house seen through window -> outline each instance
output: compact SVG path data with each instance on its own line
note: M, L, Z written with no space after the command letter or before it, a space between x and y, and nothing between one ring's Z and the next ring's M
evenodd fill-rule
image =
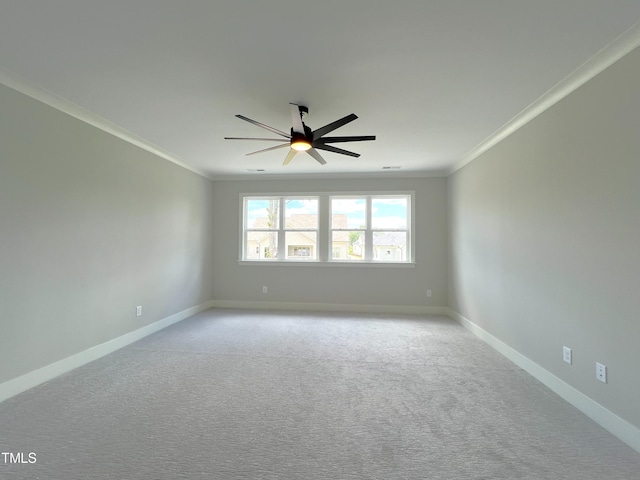
M402 263L411 262L411 194L334 195L329 193L310 196L243 196L242 260L288 261L370 262L393 262Z

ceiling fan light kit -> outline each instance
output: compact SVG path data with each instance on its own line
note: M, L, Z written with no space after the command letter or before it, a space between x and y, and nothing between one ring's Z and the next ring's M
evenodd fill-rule
M307 137L296 132L292 132L292 136L290 145L292 149L299 151L305 151L309 150L312 146L312 142L307 139Z
M290 146L290 150L282 164L288 165L298 152L306 152L323 166L326 162L317 150L322 150L358 158L361 155L327 144L336 143L375 140L376 136L359 136L325 137L323 136L349 123L358 118L355 114L351 114L313 131L305 125L302 119L309 111L308 107L291 103L290 105L292 124L289 134L241 115L235 115L240 119L248 122L288 139L289 142L245 154L251 155ZM235 137L224 137L228 140L284 141L277 138Z

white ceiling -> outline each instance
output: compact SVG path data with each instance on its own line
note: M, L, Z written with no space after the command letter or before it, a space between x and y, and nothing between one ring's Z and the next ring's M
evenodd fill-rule
M140 0L1 0L0 5L0 68L5 75L66 104L69 110L80 106L86 117L101 118L149 144L168 157L210 177L249 175L248 169L266 169L265 175L368 174L382 171L382 166L400 166L403 174L440 174L449 170L522 111L640 20L640 0L405 0L378 3L371 0L272 1ZM247 157L243 154L274 144L223 140L225 136L271 137L271 133L233 117L238 113L288 132L290 126L289 101L308 105L311 114L304 120L313 130L353 112L360 118L330 135L377 135L377 141L339 145L362 154L358 159L322 151L328 164L322 167L306 154L298 154L289 166L281 166L287 149Z

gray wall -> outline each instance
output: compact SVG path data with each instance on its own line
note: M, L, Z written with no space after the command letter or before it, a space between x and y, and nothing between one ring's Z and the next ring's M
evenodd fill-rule
M211 299L212 288L212 185L210 181L155 156L4 86L0 87L0 383L49 364ZM135 305L143 305L143 317L135 318Z
M636 427L640 427L640 249L640 92L640 50L636 50L456 173L448 177L449 261L449 305L462 315ZM610 382L606 385L595 380L595 361L608 365ZM574 366L562 363L562 345L573 348Z
M384 179L363 179L218 181L214 182L214 216L216 228L214 235L214 299L219 301L290 302L355 305L378 305L412 307L446 306L446 178L388 178ZM239 265L239 233L241 218L240 193L382 191L415 190L416 238L416 268L400 267L348 267L320 265L296 266L278 264L253 266ZM268 294L262 294L262 285L268 286ZM426 297L427 288L434 292L431 298Z

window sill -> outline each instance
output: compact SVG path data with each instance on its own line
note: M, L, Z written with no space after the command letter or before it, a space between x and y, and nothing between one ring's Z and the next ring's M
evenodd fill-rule
M242 266L262 266L266 265L275 266L302 266L325 267L366 267L380 268L415 268L416 262L377 262L349 261L345 262L337 261L298 260L275 261L273 260L238 260L238 264Z

